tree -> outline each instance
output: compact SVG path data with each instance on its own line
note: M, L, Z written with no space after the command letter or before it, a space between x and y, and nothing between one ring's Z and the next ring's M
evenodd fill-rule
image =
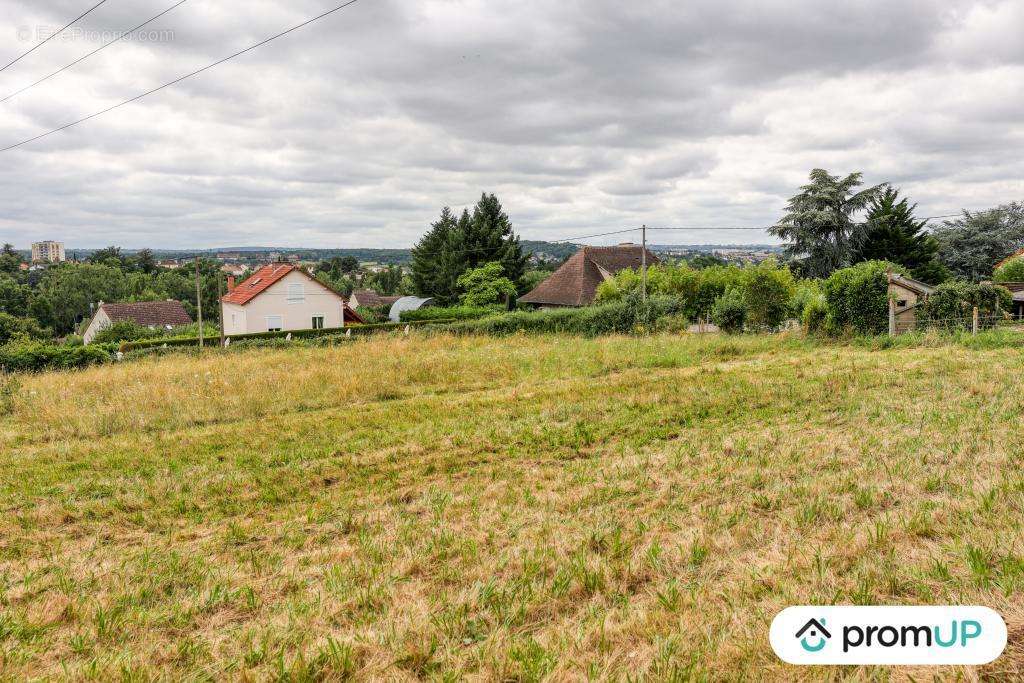
M6 313L15 316L22 316L27 315L29 303L31 298L31 289L26 285L21 284L10 276L0 274L0 313Z
M484 193L474 209L470 225L463 233L463 247L466 255L467 269L495 261L500 262L504 275L515 283L519 282L525 272L528 255L523 253L518 236L514 234L512 225L500 202L495 195Z
M1024 255L1010 260L996 270L993 277L994 281L998 283L1019 282L1024 282Z
M739 289L730 287L726 289L722 295L715 300L711 310L711 317L715 324L723 331L729 334L734 334L743 332L748 313L747 300Z
M454 303L461 293L457 279L465 272L486 263L499 262L505 275L517 286L525 272L528 256L523 253L519 239L514 233L510 220L495 195L484 193L471 214L465 209L457 220L449 207L444 208L439 219L413 249L412 278L414 289L419 296L436 298L443 306Z
M438 220L432 224L430 229L413 248L411 267L413 284L417 295L421 297L434 297L444 304L451 303L454 292L454 279L449 283L443 263L447 250L451 248L450 240L457 227L457 222L450 208L444 207Z
M49 331L43 329L35 319L17 317L4 313L0 313L0 346L11 341L38 339L44 339L50 336Z
M400 266L388 266L387 268L371 275L367 280L367 284L373 289L379 293L386 296L396 295L401 293L403 278L403 273Z
M6 273L13 276L19 273L22 260L21 257L10 243L5 243L0 252L0 273Z
M88 258L88 262L95 264L103 264L119 266L124 263L120 248L115 246L110 246L93 252ZM117 264L111 263L116 260Z
M148 275L157 272L158 266L152 250L147 248L139 251L133 259L134 266L139 270Z
M853 192L863 184L861 173L853 173L843 178L831 175L823 169L814 169L810 174L810 183L802 187L800 193L790 199L785 216L768 232L789 241L785 249L787 255L796 260L796 267L804 277L826 277L834 271L851 264L854 243L863 227L854 220L853 215L864 209L879 194L884 184Z
M985 211L973 213L965 210L962 217L946 223L932 231L940 246L939 255L941 260L956 276L974 281L986 279L990 276L995 265L1024 246L1024 203L1016 202Z
M862 334L877 334L887 330L889 305L888 294L888 270L903 273L904 269L898 265L881 261L866 261L851 267L835 271L822 285L827 311L826 327L828 332L835 334L854 332Z
M69 264L46 270L30 306L30 314L45 326L50 327L58 334L65 334L73 331L77 323L90 314L90 305L102 301L123 301L125 289L125 278L122 271L111 265L86 264L74 265Z
M517 290L515 283L505 275L501 262L494 261L468 271L459 278L457 283L464 293L460 298L462 304L468 306L488 306L503 302L516 296Z
M907 268L915 278L934 284L940 283L949 278L949 272L938 260L939 242L925 230L927 221L914 218L915 205L910 205L908 199L899 197L899 190L887 186L881 194L873 199L867 213L866 233L854 250L853 263L873 260L897 263Z

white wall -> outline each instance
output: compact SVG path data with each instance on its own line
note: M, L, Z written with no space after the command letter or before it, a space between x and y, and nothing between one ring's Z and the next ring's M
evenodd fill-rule
M283 330L287 331L311 329L313 315L324 315L324 328L343 328L343 298L314 280L298 272L293 271L243 306L222 302L222 312L226 335L259 333L268 331L268 316L280 316ZM289 285L301 284L303 288L303 300L299 302L289 302Z
M83 343L88 345L100 331L110 326L111 322L109 317L102 308L97 311L87 328L83 334Z

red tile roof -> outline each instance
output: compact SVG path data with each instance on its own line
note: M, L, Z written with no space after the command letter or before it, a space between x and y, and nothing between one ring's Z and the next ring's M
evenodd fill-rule
M222 298L222 302L240 305L245 305L261 293L293 271L303 272L293 264L283 263L273 263L262 267L252 275L237 286L229 293Z
M193 322L191 318L179 301L150 301L148 302L122 303L103 303L100 308L113 323L126 321L130 321L140 325L157 327L189 325Z
M520 303L577 307L591 304L595 298L597 289L605 277L604 273L613 275L627 268L639 269L642 265L643 249L640 245L625 244L613 247L583 247L555 272L532 291L519 299ZM647 265L656 265L660 260L648 250L647 255Z

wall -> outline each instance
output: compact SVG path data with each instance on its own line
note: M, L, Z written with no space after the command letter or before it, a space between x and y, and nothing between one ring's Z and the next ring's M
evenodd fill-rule
M225 335L267 332L267 316L281 315L283 330L303 330L312 328L312 316L323 315L325 328L339 328L344 326L342 316L343 301L341 297L317 282L294 270L244 306L222 304L225 324ZM287 302L289 284L303 283L305 292L304 301L300 303ZM231 313L235 313L235 323L232 324Z
M83 343L87 345L91 342L98 333L109 326L111 322L108 316L103 309L99 309L94 316L87 328L83 334Z

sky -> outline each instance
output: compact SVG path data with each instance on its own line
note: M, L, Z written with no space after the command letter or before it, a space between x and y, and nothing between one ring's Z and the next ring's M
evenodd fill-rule
M71 247L188 248L255 245L337 248L412 246L445 206L472 206L483 191L498 194L518 233L527 239L562 239L647 225L678 230L656 232L655 243L771 243L763 231L722 229L771 225L814 167L838 174L861 171L867 183L891 182L918 204L921 217L1024 200L1024 40L1024 2L939 0L781 1L433 0L359 0L354 5L196 77L62 132L0 154L0 240L26 249L31 241L56 238ZM164 84L340 4L341 0L188 0L145 29L57 76L0 104L0 148L22 141ZM0 73L0 98L32 82L173 5L178 0L108 0L74 27ZM97 0L0 0L0 63L5 64L93 5ZM596 245L636 239L629 234L585 240Z

